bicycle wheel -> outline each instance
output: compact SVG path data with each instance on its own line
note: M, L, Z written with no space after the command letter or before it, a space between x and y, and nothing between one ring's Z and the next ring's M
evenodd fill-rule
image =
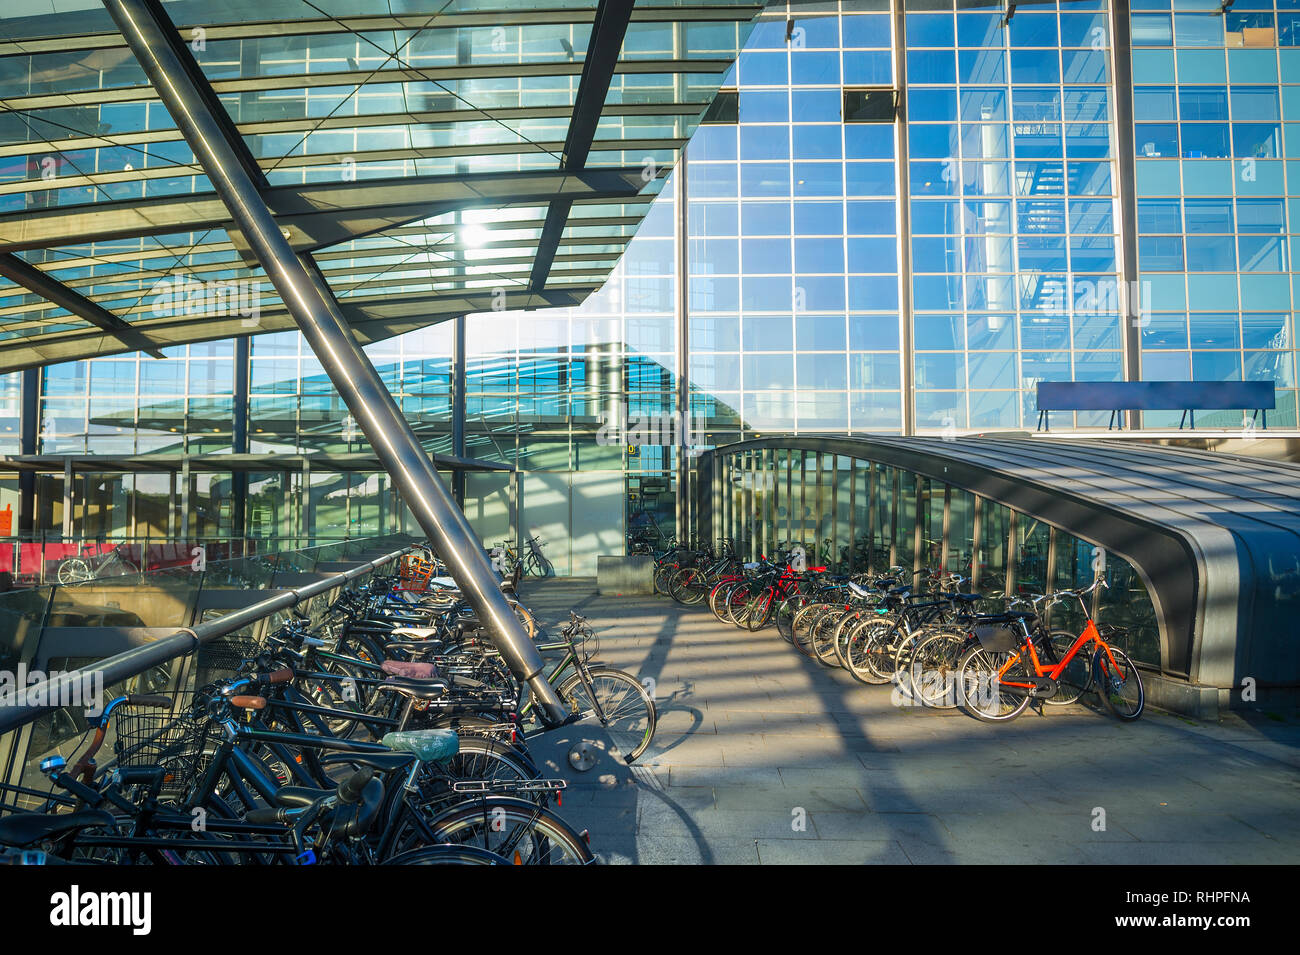
M56 573L56 578L59 584L65 585L93 579L95 578L95 574L87 560L76 557L70 557L60 563Z
M751 581L741 581L727 593L725 603L723 607L723 620L739 628L744 628L744 613L753 592Z
M1096 675L1098 692L1104 705L1121 721L1131 721L1139 718L1144 708L1144 689L1139 672L1126 653L1115 646L1111 645L1097 651L1094 659L1094 671Z
M834 644L835 661L841 668L848 669L847 659L848 643L850 636L863 619L860 612L855 612L844 617L838 623L835 631Z
M898 626L897 621L892 618L868 619L851 633L845 655L849 671L858 681L871 685L883 685L889 683L892 677L892 669L886 666L885 673L873 658L874 650L882 641L890 641L894 632Z
M812 652L810 640L811 636L811 629L819 617L830 609L829 605L822 603L809 603L798 611L793 619L791 627L791 642L802 654L810 656Z
M435 845L400 853L387 859L384 864L391 865L510 865L511 861L491 851L466 844L467 845Z
M720 581L709 589L707 602L710 612L720 621L725 622L725 609L727 596L732 589L740 583L737 579Z
M822 615L811 629L810 636L811 655L824 666L831 667L836 666L838 662L835 652L835 640L839 625L848 614L837 607L836 611Z
M588 864L595 859L584 838L554 813L528 802L510 798L495 797L484 800L472 800L453 806L428 822L438 843L475 847L501 855L516 864L527 865Z
M678 602L688 606L699 604L709 593L706 577L698 568L681 568L670 578L669 587L669 595Z
M1023 678L1027 675L1017 652L989 651L977 645L963 655L958 665L957 688L962 707L969 713L984 722L1003 722L1015 719L1029 706L1030 698L1026 693L1002 688L1002 678Z
M540 772L525 753L510 744L497 739L468 733L461 737L458 753L439 765L438 772L457 780L525 780L539 778Z
M960 658L967 648L968 635L959 630L941 630L924 637L912 653L908 668L912 697L927 707L942 709L956 708L959 704L959 696L957 690L957 674Z
M798 611L808 604L812 600L807 595L796 594L783 601L775 613L777 630L787 642L792 642L793 628L793 620Z
M656 594L669 595L668 582L670 577L678 568L674 565L665 565L656 568L654 575L654 586Z
M746 611L745 624L748 630L752 632L760 630L769 623L773 615L774 597L773 591L769 587L750 600L750 604Z
M593 693L604 716L603 724L626 762L630 763L643 754L653 738L657 723L657 713L654 701L643 685L630 674L612 667L596 666L587 668ZM593 708L591 697L579 674L574 672L557 689L558 695L576 712L583 712Z

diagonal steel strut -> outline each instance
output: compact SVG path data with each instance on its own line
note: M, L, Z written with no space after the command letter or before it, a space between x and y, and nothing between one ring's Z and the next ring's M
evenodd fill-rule
M103 0L106 7L163 102L328 375L417 520L489 632L514 675L529 684L547 724L559 723L567 716L564 706L544 675L541 657L511 608L486 557L463 512L457 508L396 402L354 337L329 286L309 256L298 256L276 223L244 161L245 152L228 135L229 119L158 0Z

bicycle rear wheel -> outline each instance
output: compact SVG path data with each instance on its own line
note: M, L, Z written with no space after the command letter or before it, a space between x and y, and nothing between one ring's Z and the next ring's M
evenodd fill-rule
M986 650L981 646L975 646L966 652L959 663L957 685L961 703L968 713L985 722L1006 722L1014 719L1023 713L1031 700L1027 693L1002 688L1002 679L1026 678L1027 674L1019 659L1019 653ZM999 675L1009 660L1014 660L1004 674Z
M810 603L801 609L795 616L792 622L792 634L791 641L797 650L807 656L812 656L811 637L812 628L820 617L832 609L830 605L823 603Z
M807 595L797 594L788 598L781 603L775 614L778 631L787 642L791 642L793 633L793 621L798 611L812 601Z
M947 709L956 708L959 704L956 681L959 661L967 646L968 635L959 630L941 630L924 637L913 652L909 664L912 697L931 708Z
M760 630L769 623L773 615L773 609L775 598L770 587L750 599L745 616L745 625L749 631L754 632Z
M504 798L493 798L485 801L473 800L452 807L428 822L438 843L472 847L501 855L515 864L529 865L588 864L595 859L584 838L552 811L519 800Z
M1096 674L1098 692L1104 705L1121 721L1131 721L1139 718L1144 708L1144 689L1139 672L1126 653L1114 645L1098 650L1094 658L1094 670Z

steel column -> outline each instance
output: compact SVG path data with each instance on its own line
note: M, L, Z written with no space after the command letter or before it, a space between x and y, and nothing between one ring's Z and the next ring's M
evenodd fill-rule
M897 197L899 213L899 238L900 316L902 432L905 436L916 432L914 380L914 361L910 203L910 156L908 120L909 113L908 92L906 22L907 7L900 1L894 4L894 38L896 82L899 93L899 106L895 124L897 135Z
M456 507L427 454L367 356L356 341L324 277L309 256L297 256L260 195L253 175L241 163L238 148L227 138L199 68L157 0L103 0L114 21L241 231L343 400L472 607L491 632L505 661L519 679L528 681L547 723L562 722L566 710L544 674L541 657L515 616L484 553L464 514Z
M466 388L466 339L465 316L461 315L454 320L453 329L452 404L451 414L452 438L452 454L459 458L465 458ZM463 469L453 468L452 473L452 489L455 502L463 509L464 503L466 479Z
M1139 321L1142 308L1150 304L1141 302L1138 286L1135 137L1132 76L1130 6L1129 0L1111 0L1110 9L1114 115L1114 151L1117 175L1119 286L1118 292L1124 361L1124 380L1141 381L1141 337ZM1141 428L1141 411L1131 410L1126 413L1128 428Z
M40 368L25 369L21 374L19 414L20 418L20 453L24 455L34 455L38 453ZM19 508L16 530L20 537L33 534L35 527L35 507L36 471L24 470L19 473Z

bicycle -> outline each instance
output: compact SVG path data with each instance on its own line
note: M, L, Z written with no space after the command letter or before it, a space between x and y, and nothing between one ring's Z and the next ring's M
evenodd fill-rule
M1109 586L1100 577L1087 589L1061 591L1051 596L1048 607L1072 598L1078 600L1086 620L1082 631L1063 652L1042 634L1035 612L1010 612L1002 616L1020 630L1005 625L976 631L977 644L965 652L958 666L957 683L963 706L977 718L989 722L1004 722L1017 718L1034 700L1072 702L1095 688L1104 706L1121 721L1137 720L1144 709L1144 690L1139 671L1125 652L1107 640L1092 617L1085 597L1093 596L1099 586ZM1086 665L1069 668L1083 658L1084 648L1090 648L1091 659ZM1107 637L1123 634L1121 628L1107 627Z
M126 545L118 544L104 554L94 555L72 556L61 561L56 570L56 579L59 584L66 585L112 576L138 575L142 571L138 564L123 553Z

